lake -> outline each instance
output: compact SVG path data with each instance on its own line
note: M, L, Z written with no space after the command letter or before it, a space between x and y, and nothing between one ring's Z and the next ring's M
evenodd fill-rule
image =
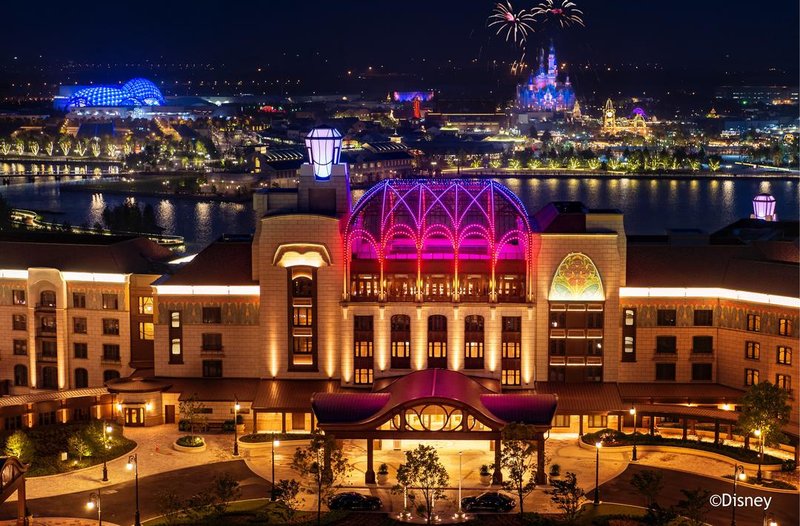
M713 231L740 218L749 217L752 211L751 200L757 193L766 192L773 194L777 201L777 215L783 219L798 219L798 180L739 178L735 179L681 178L543 178L533 179L510 178L501 180L522 199L531 214L551 201L576 200L584 202L589 208L617 208L624 212L627 234L662 234L666 228L700 228L707 231ZM188 252L195 252L223 234L252 233L257 218L250 204L202 201L176 196L167 197L136 197L134 202L152 204L159 224L165 228L165 233L184 236ZM14 207L34 210L42 213L49 220L60 222L69 221L72 225L93 224L100 220L105 205L119 205L127 198L123 195L73 191L60 192L61 185L71 183L42 182L1 187L0 192ZM355 190L354 200L364 192Z

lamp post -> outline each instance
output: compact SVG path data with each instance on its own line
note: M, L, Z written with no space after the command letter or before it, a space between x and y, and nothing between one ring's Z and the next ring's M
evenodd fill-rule
M89 495L89 500L86 504L87 509L90 510L97 509L98 525L102 526L102 520L101 497L101 491L93 492Z
M139 504L139 486L138 463L138 454L134 453L128 457L128 461L125 467L129 470L134 470L135 478L135 519L134 526L141 526Z
M637 413L635 407L631 407L629 411L633 418L633 440L632 457L632 461L638 461L637 454Z
M108 482L107 458L108 442L108 437L113 430L112 426L107 424L104 420L103 425L103 444L104 448L103 455L103 467L102 482Z
M746 476L744 466L736 464L734 465L733 486L733 494L735 498L736 492L737 480L745 480ZM736 526L736 505L731 506L732 513L731 520L731 526Z
M276 439L274 432L272 435L271 461L272 476L271 497L271 501L275 501L276 497L275 486L275 447L280 445L280 441Z
M238 413L241 408L240 404L238 403L238 399L235 398L235 402L233 407L234 411L234 435L233 456L239 456L238 439L238 432L237 428L238 424Z
M463 451L458 451L459 459L459 464L458 487L458 509L455 514L454 519L460 521L465 519L465 515L462 508L462 461Z
M771 513L767 514L765 510L764 515L763 526L778 526L778 523L774 517L775 516Z
M594 495L594 502L593 500L594 505L599 505L600 502L599 497L599 456L600 450L602 446L602 442L598 442L595 444L596 448L596 475Z
M759 441L758 466L756 480L759 484L762 479L762 470L763 448L763 434L760 428L754 431L755 436L758 437Z

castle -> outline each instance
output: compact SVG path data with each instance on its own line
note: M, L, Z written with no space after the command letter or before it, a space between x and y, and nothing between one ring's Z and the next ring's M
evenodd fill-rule
M518 109L523 111L544 112L573 112L576 104L576 99L568 75L563 83L558 80L558 66L554 46L551 44L545 67L544 49L540 50L539 67L535 75L532 71L527 83L518 85L516 103Z

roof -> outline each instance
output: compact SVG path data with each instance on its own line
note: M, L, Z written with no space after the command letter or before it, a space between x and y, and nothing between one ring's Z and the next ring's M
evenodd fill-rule
M537 382L535 392L541 394L549 394L558 396L557 414L580 414L603 413L610 411L625 409L616 384L610 383L571 383L549 382Z
M744 393L742 390L718 384L688 383L656 383L650 382L648 383L621 383L617 384L621 398L628 402L638 400L646 400L651 402L672 403L715 403L734 402L740 399Z
M150 377L146 378L130 376L132 377L115 379L106 383L107 390L112 393L144 393L165 391L173 384L165 379L154 378Z
M495 394L478 381L462 373L444 369L424 369L398 378L379 391L368 393L315 393L312 399L312 408L321 426L375 429L392 416L399 408L419 404L432 403L455 404L467 407L472 415L487 425L501 427L510 422L515 422L549 427L556 409L557 398L551 395L529 394Z
M157 378L170 384L166 391L172 393L180 393L179 401L184 401L195 395L203 401L231 401L237 400L246 401L253 400L257 391L260 380L256 378Z
M162 272L160 264L174 257L171 251L143 237L94 235L90 234L57 234L24 232L24 234L16 233L0 233L0 268L11 269L25 269L38 267L51 268L68 271L128 274L158 274Z
M262 380L259 384L252 405L252 409L288 410L307 411L311 402L314 393L349 392L346 388L342 387L339 380L275 380ZM364 392L350 389L351 393Z
M214 242L197 254L194 259L177 270L171 275L162 280L160 284L175 285L255 285L259 284L252 277L251 241L230 241L221 239Z
M99 387L95 388L86 388L34 393L30 394L9 396L0 397L0 407L8 407L39 402L62 400L73 398L92 396L100 396L109 394L109 391L104 387Z

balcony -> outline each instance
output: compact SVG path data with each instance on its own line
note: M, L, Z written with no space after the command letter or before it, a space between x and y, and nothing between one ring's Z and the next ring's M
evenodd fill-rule
M201 353L206 354L223 354L223 346L220 344L202 344L201 347Z
M37 355L37 361L45 363L57 363L58 360L57 353L47 352L38 352Z
M55 312L56 308L56 304L53 302L47 302L43 303L36 303L35 308L35 312Z
M690 356L690 361L697 360L706 360L710 358L714 357L714 349L701 348L703 349L692 349Z
M484 357L475 358L469 357L464 358L464 368L466 369L477 370L484 369Z
M411 362L410 357L392 357L391 360L390 367L393 369L411 369Z
M103 364L104 363L118 364L121 363L121 359L119 355L103 355L101 360Z
M56 337L57 330L56 326L39 326L36 331L37 337L54 338Z

